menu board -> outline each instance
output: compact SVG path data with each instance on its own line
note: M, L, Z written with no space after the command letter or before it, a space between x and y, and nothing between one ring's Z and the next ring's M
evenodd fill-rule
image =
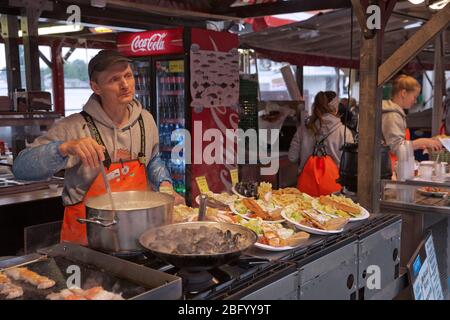
M413 293L415 300L443 300L444 298L439 276L439 272L437 264L436 254L434 246L432 234L430 232L424 241L423 240L408 264L408 270Z

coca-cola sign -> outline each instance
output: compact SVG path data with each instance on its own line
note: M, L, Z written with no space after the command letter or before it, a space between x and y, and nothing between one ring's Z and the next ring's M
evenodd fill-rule
M166 37L167 33L157 33L148 38L141 38L139 35L135 37L132 41L131 46L131 50L133 53L141 51L143 52L148 51L160 51L165 50L165 45L164 38Z
M183 29L178 28L176 29L149 31L136 33L123 33L118 35L117 44L118 50L122 53L128 56L142 56L153 55L172 54L183 53L183 40L182 42Z

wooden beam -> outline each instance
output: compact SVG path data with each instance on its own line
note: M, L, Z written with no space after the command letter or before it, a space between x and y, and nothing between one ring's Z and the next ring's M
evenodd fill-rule
M397 73L422 50L435 36L449 25L450 21L450 5L448 5L438 12L409 39L388 58L379 68L378 81L378 85L381 86Z
M49 68L51 69L52 67L52 63L39 49L39 54L40 60L41 58L48 67Z
M380 184L381 134L381 92L377 82L378 72L378 68L380 59L379 54L379 32L372 38L361 37L362 44L360 54L360 82L359 133L358 156L358 200L360 204L371 212L379 213Z
M255 17L273 15L320 10L333 9L349 8L351 4L350 0L329 0L325 1L311 0L292 0L288 1L279 1L272 3L267 3L250 5L233 7L226 9L221 9L214 12L220 14L233 15L243 18L248 17Z
M19 50L18 27L18 20L16 16L5 15L1 15L2 38L4 39L5 45L6 65L7 75L8 95L13 103L13 93L17 89L21 88L21 80L20 67Z
M41 89L40 69L39 64L38 35L38 20L42 9L39 7L40 3L32 3L34 4L22 10L21 21L21 28L23 36L22 36L24 48L25 71L26 81L26 89L29 91L40 91Z
M72 46L66 54L64 55L63 60L64 63L67 62L67 61L75 50L76 50L76 47Z
M432 136L439 134L439 129L441 125L444 108L443 104L444 100L443 98L445 94L445 80L444 57L444 42L443 31L436 37L435 42L434 69L433 107L432 114Z
M367 28L367 23L366 10L368 5L368 1L366 0L351 0L352 5L354 10L354 13L360 26L362 32L364 36L364 37L369 38L374 36L375 35L375 31Z
M107 0L107 7L115 7L121 9L125 9L129 10L132 9L147 13L159 15L169 17L177 16L186 18L206 20L229 21L239 21L239 18L229 16L214 14L200 12L188 10L184 10L153 5L138 3L134 3L130 6L130 2L119 0Z
M62 40L56 40L51 47L51 58L53 67L52 70L52 74L53 82L52 80L53 90L53 95L54 111L64 116L65 114L64 77L64 65L62 55Z

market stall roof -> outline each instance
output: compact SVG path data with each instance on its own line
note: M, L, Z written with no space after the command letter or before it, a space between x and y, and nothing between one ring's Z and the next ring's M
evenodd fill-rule
M351 9L339 9L316 15L310 19L281 26L241 35L240 40L242 46L255 49L269 57L278 61L285 61L300 65L326 65L347 67L351 65L357 68L359 58L361 34L359 25L355 16L353 16L353 48L352 57L354 61L350 64L350 47ZM383 59L387 58L403 43L409 38L430 18L431 14L425 6L415 6L409 3L399 2L395 8L388 22L383 39ZM423 65L429 69L431 68L434 60L434 48L433 43L429 43L427 47L419 54L415 60L416 65ZM446 64L450 64L450 32L446 32Z

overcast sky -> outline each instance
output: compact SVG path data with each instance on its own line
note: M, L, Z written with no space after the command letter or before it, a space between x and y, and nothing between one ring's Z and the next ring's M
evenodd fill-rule
M77 48L72 54L69 59L69 61L72 61L78 59L83 60L87 62L100 50L96 49L89 49ZM5 68L6 64L5 52L4 45L3 43L0 43L0 69L1 69ZM50 51L50 47L46 46L40 46L40 49L43 54L49 59L51 58ZM70 49L65 47L64 49L63 47L63 54L64 54ZM41 67L43 67L42 65L41 63Z

